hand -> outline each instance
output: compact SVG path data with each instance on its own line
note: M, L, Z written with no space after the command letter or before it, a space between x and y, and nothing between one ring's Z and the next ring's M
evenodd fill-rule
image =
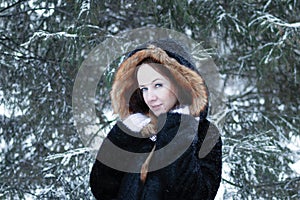
M128 116L123 122L131 131L136 132L140 132L144 126L145 126L150 123L151 119L145 115L144 115L140 113L136 113Z

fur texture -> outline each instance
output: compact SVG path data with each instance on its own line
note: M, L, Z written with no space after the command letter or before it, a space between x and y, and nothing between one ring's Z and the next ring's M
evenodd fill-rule
M166 121L164 124L159 118L159 126L162 126L160 131L157 135L157 139L155 143L147 138L140 138L134 137L126 133L128 131L121 122L113 127L108 136L104 141L99 151L98 158L93 166L90 178L90 185L93 193L96 199L110 200L113 199L148 200L196 200L213 200L218 190L221 179L222 164L221 141L219 137L217 143L205 157L199 159L198 154L210 125L209 121L205 120L200 122L198 130L196 131L198 122L191 115L183 115L176 113L166 113ZM120 155L112 153L108 144L108 140L122 149L131 152L151 152L155 144L155 151L161 148L164 153L155 153L149 164L147 161L145 167L150 169L162 161L171 157L185 149L184 143L188 142L192 142L188 149L172 163L165 167L148 173L147 177L145 177L144 167L146 156L140 156L139 154L128 159L122 157L122 161L131 169L139 170L141 166L141 173L130 173L119 171L106 165L101 162L101 158L106 156L113 160L116 159L119 161ZM174 145L168 149L162 149L164 147L172 141ZM218 129L214 129L218 133Z
M201 112L205 112L207 108L208 102L208 91L204 81L202 77L198 73L184 65L180 64L175 58L169 56L166 51L154 45L150 44L147 48L139 50L122 62L116 74L111 93L112 106L115 114L119 114L120 118L123 119L127 117L130 113L129 105L129 101L131 96L138 87L136 80L136 70L137 66L140 62L146 58L151 58L157 61L165 66L171 73L174 77L177 83L179 83L182 87L182 88L190 93L192 97L192 103L189 107L191 115L198 117Z

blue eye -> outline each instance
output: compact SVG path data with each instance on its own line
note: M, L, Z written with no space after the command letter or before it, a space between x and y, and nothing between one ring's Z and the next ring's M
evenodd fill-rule
M140 90L142 93L148 90L146 87L142 87L144 88L140 88Z
M163 84L158 83L154 85L156 86L154 87L158 88L163 86Z

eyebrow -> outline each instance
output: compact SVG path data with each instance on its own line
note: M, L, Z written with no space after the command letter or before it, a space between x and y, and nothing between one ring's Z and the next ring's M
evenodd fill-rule
M158 80L163 80L159 78L157 78L153 80L150 84L151 84ZM146 85L139 85L139 87L144 87Z

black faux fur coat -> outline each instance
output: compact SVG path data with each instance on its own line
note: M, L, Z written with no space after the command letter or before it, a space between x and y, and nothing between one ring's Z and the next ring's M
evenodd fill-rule
M214 199L220 184L221 178L222 154L222 145L218 129L206 119L208 106L208 91L203 79L196 69L188 54L180 45L173 41L160 40L146 44L133 51L121 64L116 74L111 93L112 107L119 116L121 120L117 122L102 143L90 175L90 187L96 199L153 200L185 200L194 199L205 200ZM190 115L170 112L160 115L157 120L158 131L156 142L147 137L137 137L137 133L130 131L121 121L131 114L139 112L151 118L151 116L143 106L127 94L133 94L136 89L134 83L136 66L144 59L149 57L157 61L167 68L175 79L193 100L189 107ZM145 180L141 179L140 169L154 146L155 150L150 162L149 171ZM129 155L125 152L138 153ZM121 163L123 168L117 168Z
M177 133L179 138L174 142L176 149L167 149L165 153L151 159L158 161L167 157L169 153L180 151L182 147L179 145L190 139L192 143L188 148L176 161L165 167L155 171L149 172L145 183L141 182L139 173L128 173L119 171L109 167L97 160L93 166L90 178L90 183L93 194L98 199L103 199L148 200L167 200L174 199L178 200L201 199L205 200L214 198L218 190L221 178L221 140L219 139L211 151L203 158L199 158L199 151L210 125L209 121L205 119L199 122L199 126L195 125L198 123L192 116L175 113L168 113L166 122L163 126L161 130L157 135L156 148L158 150L170 142ZM101 147L98 156L104 156L109 148L107 142L109 140L121 148L133 152L150 152L155 142L147 138L138 138L125 133L126 126L119 121L110 132ZM138 158L130 160L132 165L141 167L144 159ZM217 131L212 134L215 138L218 134L217 129L213 129ZM198 128L198 132L194 131ZM181 126L178 132L179 126Z

